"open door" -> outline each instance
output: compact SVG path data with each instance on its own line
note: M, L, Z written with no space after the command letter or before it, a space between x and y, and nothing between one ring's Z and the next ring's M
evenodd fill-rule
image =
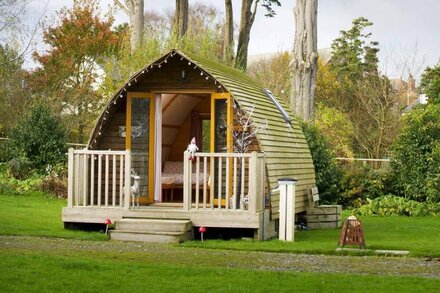
M233 116L232 100L229 93L216 93L211 95L211 132L210 137L211 141L210 146L210 151L213 153L229 153L233 152L232 138ZM218 199L222 198L221 203L222 207L226 205L225 199L230 197L232 192L232 177L228 178L224 175L227 173L223 169L227 166L224 161L222 165L222 175L219 179L219 160L223 158L219 158L210 164L211 168L210 173L212 177L213 187L209 191L214 193L213 195L214 201L214 205L218 205ZM220 191L216 186L220 179L222 182L222 186L225 186L225 181L229 180L230 189L227 193L223 188ZM229 162L230 169L228 174L232 174L232 162Z
M131 165L132 169L139 177L139 184L137 197L140 205L152 204L154 200L154 150L155 106L155 98L153 94L141 92L127 92L127 99L126 124L126 149L131 150ZM133 177L132 179L132 185L135 184Z

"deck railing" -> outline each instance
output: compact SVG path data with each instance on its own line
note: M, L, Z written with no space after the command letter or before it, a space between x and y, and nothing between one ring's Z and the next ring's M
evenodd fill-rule
M130 188L131 184L125 184L131 181L131 164L130 151L82 150L76 150L70 148L68 154L68 207L85 207L89 206L98 207L123 207L128 209L130 204Z
M192 210L217 211L247 211L254 213L264 210L265 201L264 196L264 174L265 170L264 158L264 154L255 152L249 153L194 153L194 160L190 160L190 153L184 152L183 201L184 209L188 211Z

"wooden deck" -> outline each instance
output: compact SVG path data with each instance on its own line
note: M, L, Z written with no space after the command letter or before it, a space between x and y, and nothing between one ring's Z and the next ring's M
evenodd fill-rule
M104 207L87 207L63 208L62 215L63 222L76 223L104 223L105 218L108 218L115 222L128 218L133 219L152 219L175 220L189 220L194 228L202 226L220 228L242 228L255 230L255 238L261 240L268 239L275 236L275 229L274 222L270 220L269 209L255 213L250 213L247 211L229 211L207 210L195 210L185 211L183 208L151 205L153 206L126 209L122 208Z
M183 199L181 203L157 203L139 207L131 193L130 163L131 159L130 151L97 151L83 150L77 151L69 150L69 171L68 206L62 210L62 220L66 223L102 223L108 218L115 222L125 219L140 219L140 222L154 219L166 221L179 220L189 221L191 227L198 227L202 226L220 228L255 229L255 237L262 240L274 234L274 222L270 220L269 208L265 208L265 192L264 155L260 153L241 154L227 153L195 153L196 159L194 163L188 158L188 153L184 154L183 175L184 179L183 188ZM208 189L207 180L212 174L216 174L216 181L212 180ZM143 239L148 237L131 235L126 239ZM207 165L208 160L211 167L201 169L200 164ZM144 231L133 231L133 235ZM158 235L162 231L153 231ZM192 179L194 172L196 179ZM200 177L205 179L201 182Z
M63 208L62 215L63 222L90 223L104 223L105 218L110 218L113 222L126 217L131 218L166 219L175 219L190 220L195 227L201 226L225 228L248 228L259 229L262 224L263 212L253 213L238 211L231 212L211 210L198 210L184 211L183 209L152 206L133 208L128 211L122 208L115 208L109 207L105 208L91 207L87 207Z

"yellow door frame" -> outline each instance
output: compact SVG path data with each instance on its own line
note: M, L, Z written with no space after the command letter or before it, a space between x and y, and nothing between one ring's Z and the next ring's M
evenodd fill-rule
M147 204L154 202L154 149L155 125L155 94L146 92L127 92L126 111L126 149L131 151L131 115L132 117L131 108L131 102L132 98L143 98L150 99L150 105L149 132L149 150L148 183L148 187Z
M232 154L233 150L233 137L232 133L233 127L233 109L232 105L233 101L230 93L211 93L211 116L210 139L210 152L213 153L215 152L215 104L216 100L227 100L227 117L226 121L227 127L226 134L227 152ZM229 188L227 196L229 198L232 194L232 176L229 183ZM210 163L210 174L214 174L214 163L212 160ZM230 158L229 167L229 173L232 174L232 161ZM224 206L226 205L226 199L221 199L221 205ZM214 203L210 204L218 204L218 199L214 199ZM213 194L216 192L211 188L209 192ZM214 185L218 182L215 182L214 184ZM213 197L211 194L211 198Z
M227 136L226 134L227 146L228 152L233 152L233 146L232 144L233 140L232 136L233 120L233 116L232 99L230 93L211 93L211 116L210 139L210 149L211 153L215 153L215 100L227 100Z

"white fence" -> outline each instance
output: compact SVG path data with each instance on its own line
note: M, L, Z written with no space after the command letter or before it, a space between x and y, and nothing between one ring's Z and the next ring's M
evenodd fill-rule
M232 153L196 153L194 156L194 163L190 158L190 153L184 152L183 197L183 201L184 209L188 211L192 210L217 211L248 211L254 213L258 211L264 210L265 201L264 196L265 169L264 158L264 154L255 152L246 154Z
M131 160L129 151L106 151L76 150L70 148L68 154L68 207L84 207L88 206L101 207L122 207L129 208L130 200L130 196L124 196L130 194L130 184L125 184L131 181Z

